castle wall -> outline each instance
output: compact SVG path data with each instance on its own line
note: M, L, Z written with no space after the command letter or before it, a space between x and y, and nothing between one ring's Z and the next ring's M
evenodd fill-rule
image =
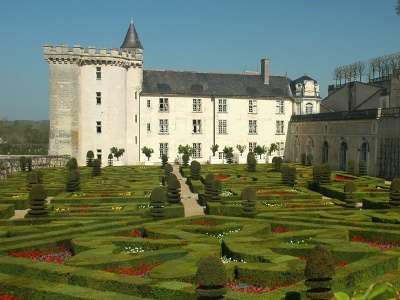
M69 155L76 157L78 153L78 141L79 137L78 132L79 124L78 117L79 113L80 89L80 79L79 67L75 64L61 64L57 62L55 63L50 63L49 68L50 79L49 84L50 106L50 127L49 150L49 155Z

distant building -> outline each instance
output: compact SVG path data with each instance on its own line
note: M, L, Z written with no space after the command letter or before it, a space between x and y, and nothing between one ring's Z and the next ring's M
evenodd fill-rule
M92 47L85 49L77 44L71 48L66 45L44 45L44 56L49 65L50 97L50 131L49 154L57 155L66 154L77 158L80 165L85 163L87 151L92 150L102 161L103 165L107 165L107 157L112 147L124 148L125 152L121 160L123 164L133 165L145 162L146 158L140 151L144 146L155 149L151 161L159 162L162 154L166 154L171 162L179 159L178 146L188 144L195 149L193 158L202 163L209 162L212 155L210 147L215 144L219 145L217 156L213 161L223 162L223 147L233 147L237 155L236 145L246 145L244 156L258 145L268 146L272 143L277 143L279 149L273 154L289 159L290 155L290 147L288 129L290 119L293 114L314 114L320 112L319 84L306 75L292 82L284 75L271 75L269 71L269 58L261 59L261 72L247 72L243 74L161 70L143 70L143 49L133 23L131 23L121 48L99 49Z
M290 124L290 143L292 147L290 157L291 161L300 162L300 153L313 154L315 164L329 163L333 169L347 171L348 161L355 160L357 164L360 160L366 161L368 174L389 179L400 177L400 135L398 129L400 125L400 77L399 70L395 70L393 74L384 80L368 83L356 82L349 82L337 88L330 87L328 97L321 101L321 114L297 116L292 116Z

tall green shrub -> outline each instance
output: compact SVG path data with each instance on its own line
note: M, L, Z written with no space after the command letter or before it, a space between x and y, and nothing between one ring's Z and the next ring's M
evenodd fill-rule
M390 198L389 203L390 208L400 208L400 178L396 178L392 180L390 187L390 191L389 198Z
M23 172L26 171L26 165L27 163L26 158L25 156L21 156L19 159L20 166L20 170Z
M200 178L201 166L199 162L195 160L194 159L191 163L190 168L190 177L195 180L199 180Z
M301 153L301 165L305 166L307 161L307 158L306 160L307 156L306 153Z
M354 181L349 181L344 185L345 201L346 202L345 207L350 208L355 208L357 207L357 203L358 201L356 195L353 193L357 191L357 187Z
M252 187L247 187L242 190L240 197L241 200L246 200L242 202L242 215L245 217L253 218L257 214L256 205L257 194L255 189Z
M355 160L349 160L348 163L348 173L351 174L355 174L356 164Z
M181 185L178 179L174 178L173 178L169 180L168 179L167 198L169 203L173 204L177 204L181 202L181 196L180 192L181 188Z
M29 193L29 209L25 217L42 217L47 215L47 213L48 215L46 197L47 199L47 193L43 185L41 184L34 184L31 189Z
M366 162L364 160L360 160L358 166L358 170L359 176L365 176L367 175L367 171Z
M164 219L165 217L165 207L166 197L164 188L160 187L155 187L151 193L150 198L150 215L153 219L154 220Z
M95 176L100 176L101 174L101 160L99 159L95 159L91 164L93 168L92 171L92 175Z
M92 167L93 165L94 156L94 152L91 150L89 150L86 155L86 166L88 167Z
M253 152L249 152L247 156L247 171L250 172L255 172L256 170L257 160L256 162L255 154Z
M196 294L199 299L220 299L228 292L228 288L226 286L228 280L226 268L219 257L213 254L210 254L202 259L199 264L195 277L195 281L198 286L196 289Z
M211 190L210 201L213 202L217 202L221 201L222 185L221 181L219 179L215 178L214 178L211 185Z
M321 245L316 245L312 250L307 261L304 274L306 279L305 285L310 288L306 292L306 296L311 299L331 299L334 295L332 288L333 282L333 278L335 274L335 266L333 258L329 250L325 246Z

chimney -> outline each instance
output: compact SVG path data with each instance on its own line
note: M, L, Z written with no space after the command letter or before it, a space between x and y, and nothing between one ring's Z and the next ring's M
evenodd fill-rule
M261 75L263 79L264 84L270 85L269 84L269 58L265 58L261 60Z

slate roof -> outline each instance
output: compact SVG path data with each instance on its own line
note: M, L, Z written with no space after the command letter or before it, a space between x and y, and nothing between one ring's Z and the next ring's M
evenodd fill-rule
M269 85L264 84L263 80L261 75L255 75L228 73L207 73L188 71L156 70L144 70L143 75L143 84L142 93L155 94L181 94L204 95L210 95L214 94L219 96L268 97L290 97L291 95L289 88L289 80L284 76L270 76L269 81Z
M139 37L133 24L133 22L131 22L129 27L125 38L123 43L121 47L121 49L125 51L130 49L137 48L143 49Z

